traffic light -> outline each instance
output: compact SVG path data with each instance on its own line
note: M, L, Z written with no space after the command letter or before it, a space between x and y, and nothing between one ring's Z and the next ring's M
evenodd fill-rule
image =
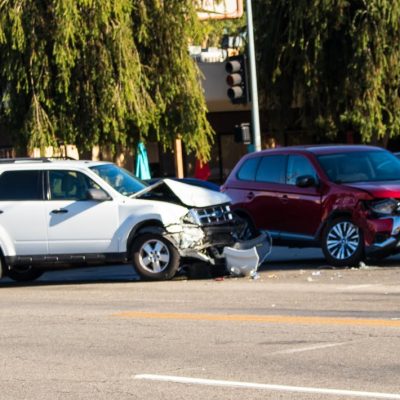
M225 69L228 74L226 78L226 81L229 87L227 91L227 95L233 104L244 104L248 102L249 95L248 97L247 77L246 58L243 54L238 56L229 57L229 58L225 65Z

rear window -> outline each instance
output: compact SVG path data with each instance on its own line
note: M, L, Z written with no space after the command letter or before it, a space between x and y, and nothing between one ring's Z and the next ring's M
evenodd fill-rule
M285 183L285 170L286 156L282 155L276 155L272 156L267 156L263 157L258 168L256 176L256 181L262 182L279 183Z
M27 171L7 171L0 175L0 200L4 201L7 200L42 200L43 198L41 171L34 171L31 170Z
M259 157L255 157L253 158L247 159L240 168L236 177L240 180L254 181L255 179L257 167L259 163L260 159Z

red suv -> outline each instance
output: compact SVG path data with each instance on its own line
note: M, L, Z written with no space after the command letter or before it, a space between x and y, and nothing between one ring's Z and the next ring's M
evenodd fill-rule
M233 207L238 215L248 220L252 229L268 230L276 243L297 247L321 247L328 262L334 266L357 265L365 256L384 257L394 253L400 249L400 161L391 153L381 148L361 145L326 145L280 148L252 153L243 157L232 171L222 188L233 200Z

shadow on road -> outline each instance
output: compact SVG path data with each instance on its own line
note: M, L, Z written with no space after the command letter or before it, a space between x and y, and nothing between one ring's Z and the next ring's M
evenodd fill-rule
M29 286L48 286L102 284L106 283L109 284L135 282L142 282L130 264L123 265L93 266L45 272L42 277L33 282L23 283L15 282L8 278L3 278L0 282L0 288L20 287ZM305 270L320 270L345 269L348 267L336 268L327 264L320 249L304 249L279 247L275 247L270 255L259 269L260 272L274 271ZM187 270L179 274L173 279L174 281L185 280L191 280L218 279L218 277L206 272L201 273L201 269L194 273ZM366 265L377 267L398 267L400 264L400 256L398 255L383 260L371 262L367 260ZM154 284L154 282L149 281L148 284Z

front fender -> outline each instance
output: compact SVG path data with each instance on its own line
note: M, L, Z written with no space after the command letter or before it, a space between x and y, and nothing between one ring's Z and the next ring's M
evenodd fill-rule
M154 233L162 235L165 231L164 227L163 227L161 222L157 220L147 220L145 221L132 227L132 228L126 241L126 246L125 248L128 253L132 245L133 241L139 232L142 233Z
M140 228L147 226L156 226L161 228L163 227L163 223L158 215L147 215L140 218L136 216L130 216L121 224L116 233L119 245L118 244L119 252L124 252L128 250L131 241L133 237Z

